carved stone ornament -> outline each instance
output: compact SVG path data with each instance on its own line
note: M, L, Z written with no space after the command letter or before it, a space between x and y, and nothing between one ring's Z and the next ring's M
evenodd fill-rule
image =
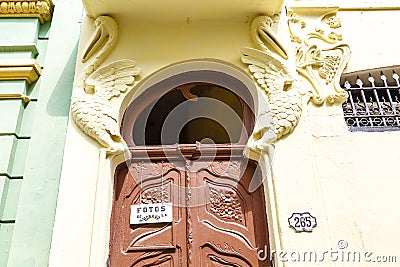
M333 10L320 16L317 20L312 20L307 23L292 10L288 10L288 25L292 43L295 45L296 59L296 68L298 73L310 82L312 89L311 101L316 104L322 104L325 102L332 104L335 102L342 103L347 99L348 95L339 85L340 76L344 69L350 57L350 46L342 41L342 36L340 32L341 24L340 18L336 16L337 11Z
M83 55L82 62L88 62L74 85L73 93L71 101L71 115L77 126L86 134L96 140L106 149L109 154L122 153L125 148L120 132L117 114L113 109L110 102L113 99L118 97L132 87L136 76L140 74L141 70L137 68L135 62L125 59L112 62L104 66L99 68L100 65L113 49L117 41L118 30L116 22L110 16L99 16L95 21L95 25L96 29Z
M260 90L265 93L268 99L268 105L260 106L258 113L255 127L247 145L251 149L260 151L267 149L268 145L293 131L300 119L302 108L302 97L299 92L297 74L291 72L287 66L287 61L288 55L285 48L278 40L271 27L272 23L272 19L266 16L255 17L251 25L251 33L254 44L258 49L246 47L241 49L242 57L242 62L248 65L249 70Z
M40 0L28 0L24 1L6 0L0 0L0 17L37 17L41 23L45 23L51 19L53 11L52 4L50 0L38 1Z

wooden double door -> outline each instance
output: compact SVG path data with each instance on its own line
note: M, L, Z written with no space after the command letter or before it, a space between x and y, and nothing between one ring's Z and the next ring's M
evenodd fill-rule
M207 266L244 266L248 267L271 266L268 260L258 260L258 250L264 250L262 255L270 252L265 250L268 246L268 231L266 218L264 194L262 186L252 193L247 190L252 179L261 179L261 175L255 163L242 156L243 146L200 147L195 145L179 145L161 149L155 148L137 149L132 150L133 159L127 164L120 165L116 170L111 224L110 247L110 267L145 266L192 266L196 267ZM131 205L140 203L144 204L165 203L172 203L172 222L149 224L130 224Z

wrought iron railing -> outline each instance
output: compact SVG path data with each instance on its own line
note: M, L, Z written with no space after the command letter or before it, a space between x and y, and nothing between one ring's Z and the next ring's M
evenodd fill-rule
M346 102L342 104L345 119L350 131L387 131L400 130L400 76L396 73L400 73L400 69L392 67L380 70L376 69L369 72L364 71L359 73L354 73L342 76L342 87L348 92L349 96Z

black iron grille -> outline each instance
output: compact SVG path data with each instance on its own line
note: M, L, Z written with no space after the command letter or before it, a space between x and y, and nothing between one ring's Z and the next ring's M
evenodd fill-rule
M342 76L342 87L348 92L349 96L346 102L342 104L345 119L350 131L387 131L400 130L400 77L393 68L389 72L386 68L385 73L380 70L380 75L375 70L375 75L369 74L357 76L353 75L353 80L350 75L348 78Z

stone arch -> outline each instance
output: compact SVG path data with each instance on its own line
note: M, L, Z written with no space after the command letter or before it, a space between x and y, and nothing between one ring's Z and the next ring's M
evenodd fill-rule
M199 60L193 60L180 62L173 64L161 69L150 75L136 85L134 90L127 94L122 103L120 112L122 133L126 142L128 147L134 145L131 141L133 138L131 130L137 115L123 116L133 109L136 111L142 110L152 101L163 95L172 89L185 84L198 82L211 84L225 88L241 98L245 105L250 109L247 111L252 113L252 122L246 122L248 129L248 135L250 135L254 124L254 118L257 114L259 103L262 103L263 97L257 89L254 83L244 70L227 62L213 59L203 59Z

